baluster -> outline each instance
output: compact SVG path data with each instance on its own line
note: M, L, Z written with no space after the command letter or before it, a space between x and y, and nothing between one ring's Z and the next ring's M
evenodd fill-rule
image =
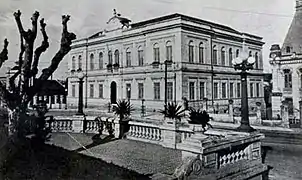
M151 140L155 140L155 129L153 127L151 130Z
M157 129L158 134L157 132L158 136L157 140L160 141L161 139L161 133L160 129Z
M65 130L69 130L69 122L68 119L65 123L65 127L64 128Z
M132 136L133 136L133 126L131 125L129 130L129 134L127 135Z
M61 121L57 121L57 131L61 130L60 129L60 128L61 124L60 126Z
M147 127L146 130L146 137L147 139L151 139L151 128Z
M141 138L146 138L146 127L142 126L141 127Z

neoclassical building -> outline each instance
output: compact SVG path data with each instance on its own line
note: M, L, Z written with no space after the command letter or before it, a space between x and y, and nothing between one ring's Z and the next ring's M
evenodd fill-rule
M134 23L114 11L113 17L109 19L104 30L86 38L73 41L68 64L69 77L68 86L68 97L67 101L69 106L77 106L79 81L76 75L77 69L82 69L86 74L84 81L84 102L87 107L98 107L105 106L109 102L113 103L120 99L130 99L132 104L138 107L144 98L146 107L152 109L163 109L165 100L179 102L184 98L192 102L198 102L207 99L209 105L227 105L229 99L233 99L236 104L240 103L241 89L239 72L236 72L232 66L232 60L237 57L244 46L248 53L256 59L254 70L251 70L248 79L248 90L250 105L260 101L263 105L263 70L262 47L264 43L262 37L238 31L230 27L181 14L173 14ZM165 76L165 60L172 61L172 64L167 64L167 80Z
M301 101L302 93L302 29L302 0L296 0L296 9L294 17L285 39L281 48L278 44L271 45L270 62L272 70L273 83L272 98L272 111L273 117L281 116L281 109L282 101L289 105L289 116L292 120L293 118L300 119L299 110L299 101Z

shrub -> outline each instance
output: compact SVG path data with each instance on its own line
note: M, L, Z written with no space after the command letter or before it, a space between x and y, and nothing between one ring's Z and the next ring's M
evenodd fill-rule
M181 121L181 118L184 117L184 111L186 110L182 109L182 106L178 104L171 102L172 103L168 103L165 109L160 111L160 113L165 115L165 117Z
M209 122L211 118L207 112L205 110L203 111L199 109L190 108L189 119L190 119L189 123L192 124L198 124L202 125L202 127L205 131L206 129L204 128L208 127L211 127L212 129L212 125Z

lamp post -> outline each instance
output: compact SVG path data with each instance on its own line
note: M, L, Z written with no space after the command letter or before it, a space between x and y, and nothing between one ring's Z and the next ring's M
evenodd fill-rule
M235 58L232 62L233 65L235 70L240 70L241 82L241 124L237 129L237 130L245 132L251 132L256 130L250 126L249 119L248 101L247 84L247 71L253 69L253 66L255 62L255 58L251 57L244 51L238 56L240 57Z
M77 76L79 80L79 94L78 107L78 111L76 115L84 115L83 110L83 82L84 82L83 80L85 76L84 72L80 69L78 69L77 72Z

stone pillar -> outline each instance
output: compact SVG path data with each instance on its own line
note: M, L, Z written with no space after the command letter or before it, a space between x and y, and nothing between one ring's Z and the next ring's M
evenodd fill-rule
M272 117L273 119L277 119L279 115L280 117L281 115L281 110L280 108L282 104L281 101L282 103L282 93L280 92L272 92L271 98L272 102Z
M282 101L281 112L282 123L283 127L288 128L289 128L289 122L288 107L288 103L286 101Z
M166 118L165 121L165 123L160 127L162 134L163 141L162 144L163 147L171 148L175 149L176 148L177 140L177 131L176 133L177 127L177 122L174 120L173 120Z
M33 99L33 105L36 105L37 103L37 96L34 96Z
M257 125L261 125L262 124L261 113L261 102L256 102L256 123Z
M299 103L299 107L300 115L299 113L300 117L299 118L300 122L300 126L302 129L302 102L300 99Z
M294 70L292 73L292 97L295 97L291 99L293 99L293 109L294 117L298 118L299 117L299 113L297 109L299 109L299 100L300 94L299 81L299 77L298 72Z
M83 127L85 116L81 115L76 115L72 116L73 123L72 124L73 132L76 133L83 133Z
M120 119L116 118L113 120L114 124L114 137L118 139L119 138L120 130L120 125L119 120Z
M228 106L229 117L231 121L231 122L235 123L234 116L234 106L233 108L234 104L232 103L234 103L232 99L229 99L229 108Z

